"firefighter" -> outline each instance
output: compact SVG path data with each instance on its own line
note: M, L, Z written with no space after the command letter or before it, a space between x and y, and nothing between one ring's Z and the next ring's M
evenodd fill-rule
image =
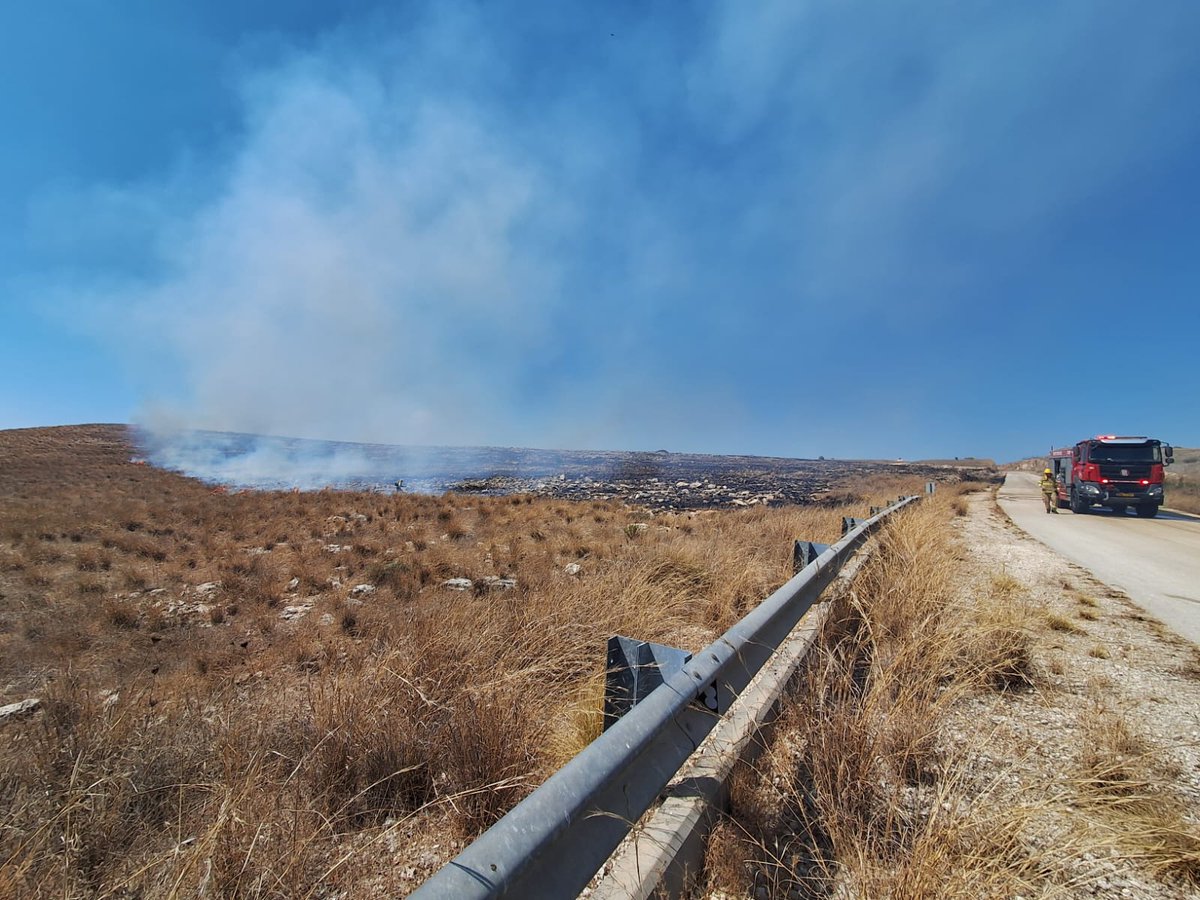
M1040 486L1045 506L1046 513L1052 513L1057 514L1057 485L1050 468L1045 468L1040 482Z

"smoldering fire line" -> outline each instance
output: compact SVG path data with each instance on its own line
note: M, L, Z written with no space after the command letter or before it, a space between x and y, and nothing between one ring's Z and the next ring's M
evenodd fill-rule
M654 452L553 450L525 448L412 446L340 442L209 431L138 431L134 441L149 463L217 485L252 490L322 489L494 495L527 494L575 500L617 499L657 509L740 508L789 504L826 504L846 501L845 482L877 474L916 476L941 480L987 477L987 470L950 470L939 466L847 460L803 459Z

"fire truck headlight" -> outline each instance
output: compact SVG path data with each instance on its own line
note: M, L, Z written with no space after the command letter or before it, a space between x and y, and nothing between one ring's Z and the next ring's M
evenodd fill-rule
M1101 491L1095 484L1085 482L1080 485L1080 491L1085 494L1098 495Z

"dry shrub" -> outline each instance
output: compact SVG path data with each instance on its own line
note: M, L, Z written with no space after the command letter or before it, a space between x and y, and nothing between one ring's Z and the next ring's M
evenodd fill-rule
M1097 608L1099 604L1098 600L1092 596L1081 592L1073 590L1069 592L1077 602L1082 606L1090 608Z
M313 760L307 768L311 792L322 799L325 813L341 823L361 825L417 808L432 797L435 773L431 768L431 757L442 707L424 694L414 682L391 670L386 663L359 671L338 673L315 686L311 702Z
M226 594L248 604L275 607L282 598L288 579L283 569L265 554L251 556L241 555L221 565L218 581Z
M1082 628L1070 620L1060 614L1047 612L1044 616L1044 621L1047 628L1055 632L1071 634L1082 634L1086 633Z
M115 700L85 688L77 678L67 677L48 685L44 711L37 720L21 725L14 739L24 746L22 770L7 770L2 787L6 802L5 837L0 846L0 887L11 888L6 896L37 896L47 892L71 896L102 894L134 873L132 854L145 848L148 835L161 835L164 822L181 823L205 798L209 776L211 727L196 710L180 704L150 706L155 698L146 685L132 686Z
M1033 649L1033 632L1037 616L1026 600L1015 598L1006 576L992 581L992 596L974 609L974 623L963 632L961 657L966 671L981 685L1001 691L1032 687L1038 678Z
M945 716L956 700L982 689L1007 689L1028 684L1034 677L1027 610L1019 583L1005 575L994 578L989 599L978 605L960 603L955 591L953 547L944 528L944 505L931 502L893 518L847 594L837 599L799 690L790 697L762 773L734 780L732 821L719 829L708 876L710 889L739 894L819 894L839 882L860 897L1008 897L1025 891L1038 865L1022 842L1022 812L997 802L995 816L980 815L970 802L992 788L971 783L964 748L951 751L942 738Z
M446 787L456 796L453 802L456 822L467 836L473 836L488 828L530 791L538 778L544 740L544 727L536 724L526 704L509 689L488 689L481 693L465 692L456 698L453 713L444 725L447 730L444 757Z
M112 567L112 554L97 548L85 548L76 555L76 568L82 572L92 572L107 571Z
M136 604L127 600L115 598L106 598L103 604L104 617L113 626L124 629L136 628L139 620L139 612Z
M569 693L567 702L562 714L551 727L547 740L547 754L549 765L554 769L560 768L602 733L605 684L605 674L598 666L592 676L581 678Z
M1077 788L1084 804L1126 857L1136 859L1158 878L1178 881L1193 889L1200 886L1200 829L1194 821L1194 809L1173 785L1180 774L1178 765L1149 739L1133 731L1122 717L1099 705L1082 713L1081 722L1084 738L1078 764Z

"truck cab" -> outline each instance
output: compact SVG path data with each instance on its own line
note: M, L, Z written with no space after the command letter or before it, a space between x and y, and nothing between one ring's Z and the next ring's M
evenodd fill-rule
M1052 468L1058 487L1059 508L1069 506L1074 513L1086 513L1094 505L1106 506L1115 513L1122 514L1132 506L1140 517L1156 517L1163 500L1164 467L1173 461L1172 448L1160 441L1142 436L1100 435L1051 453Z

